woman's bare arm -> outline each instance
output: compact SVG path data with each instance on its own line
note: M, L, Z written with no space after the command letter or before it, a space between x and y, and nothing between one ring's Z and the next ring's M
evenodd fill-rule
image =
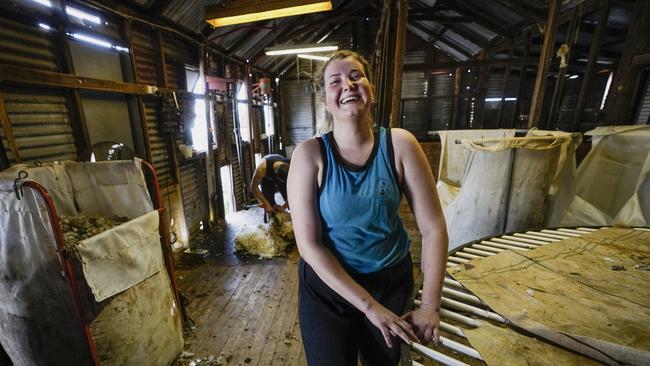
M434 178L425 155L415 137L408 131L401 129L392 129L395 157L398 173L402 178L405 193L422 237L422 269L424 277L422 300L422 306L417 310L406 315L416 329L416 334L427 342L431 340L438 342L439 313L441 298L442 284L445 272L448 246L448 239L444 217L435 185Z
M379 303L347 273L341 264L331 251L321 243L321 225L317 207L319 175L322 170L322 159L319 145L315 138L304 142L294 152L288 179L288 193L292 219L297 245L302 258L311 266L319 277L332 289L365 314L369 321L381 331L388 346L392 347L391 335L397 335L407 343L417 339L413 333L410 324L388 310Z

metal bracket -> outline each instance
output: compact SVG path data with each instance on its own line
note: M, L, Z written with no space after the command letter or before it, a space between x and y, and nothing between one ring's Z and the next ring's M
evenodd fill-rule
M14 186L13 184L14 191L18 200L21 200L21 197L24 196L22 186L23 186L22 181L28 177L28 173L25 171L20 170L18 174L18 178L14 180Z

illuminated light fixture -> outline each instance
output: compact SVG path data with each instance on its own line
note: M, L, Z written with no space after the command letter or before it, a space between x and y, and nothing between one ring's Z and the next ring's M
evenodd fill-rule
M100 18L99 17L85 12L70 6L66 6L65 10L68 15L74 16L84 20L86 20L96 24L100 24L101 22Z
M45 30L49 30L48 31L52 28L50 26L44 23L38 23L39 27Z
M40 4L45 6L50 7L52 6L51 2L48 0L31 0L33 1Z
M503 99L501 98L485 98L485 101L488 102L499 102ZM517 99L518 98L510 97L506 97L508 98L503 98L504 101L516 101Z
M321 44L319 45L293 45L288 47L284 47L266 48L264 53L268 56L272 56L294 54L300 54L318 52L336 51L339 47L335 45L329 45Z
M70 36L78 40L83 41L89 43L107 48L112 48L112 47L111 43L86 35L75 33L68 33Z
M251 22L269 19L293 16L303 14L326 11L332 11L332 6L331 1L317 0L234 0L222 5L214 5L205 7L205 20L214 27L218 27Z
M297 57L300 58L314 60L321 61L325 61L329 60L329 57L323 56L312 55L304 54L298 54Z
M85 42L99 46L127 53L129 53L129 49L127 48L111 44L111 43L94 37L82 34L76 33L65 33L77 40Z

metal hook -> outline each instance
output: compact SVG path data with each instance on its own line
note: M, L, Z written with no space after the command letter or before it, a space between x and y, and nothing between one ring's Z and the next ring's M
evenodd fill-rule
M37 167L42 167L43 165L41 161L40 160L36 160L35 162L34 160L34 165Z
M21 200L21 197L24 196L22 188L22 182L20 182L28 177L28 173L25 171L21 170L18 174L18 178L14 180L14 183L13 188L18 200Z

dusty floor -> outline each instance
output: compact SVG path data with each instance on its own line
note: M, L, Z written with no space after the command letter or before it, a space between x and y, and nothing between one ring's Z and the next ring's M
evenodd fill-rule
M201 247L208 249L209 254L205 259L180 256L177 266L178 285L189 300L187 308L196 325L196 330L185 334L185 351L196 354L194 358L214 356L215 360L220 356L228 360L227 365L306 365L301 343L297 317L297 265L299 257L295 245L288 248L288 256L270 259L262 259L234 252L234 237L246 225L255 225L263 222L263 211L259 207L231 214L225 228L215 231Z

